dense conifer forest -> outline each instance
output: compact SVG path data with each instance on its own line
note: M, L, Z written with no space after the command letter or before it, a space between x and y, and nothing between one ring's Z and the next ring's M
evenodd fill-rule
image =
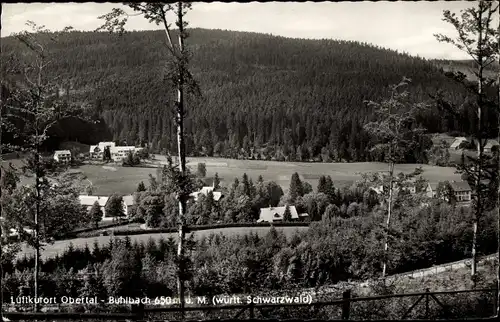
M428 96L441 89L456 102L464 102L465 90L445 77L441 63L355 41L294 39L263 34L217 30L193 29L187 45L192 53L192 71L201 88L202 97L187 97L186 139L188 155L198 155L304 161L369 161L380 160L382 156L370 154L369 149L375 142L363 129L363 125L373 119L373 111L365 102L369 100L379 101L389 96L388 86L399 82L403 75L413 80L408 89L414 102L428 101L431 108L420 113L418 121L429 133L442 132L472 132L473 110L466 107L461 111L464 123L441 117ZM69 94L70 99L83 102L94 108L94 114L100 123L88 124L73 120L60 123L52 129L52 140L47 142L54 148L60 141L73 140L92 145L101 140L112 140L129 144L144 145L149 144L153 151L176 151L175 129L173 119L173 92L164 78L168 57L162 57L162 31L144 31L127 33L121 37L115 34L74 31L64 35L51 48L53 58L46 75L60 79L59 95ZM408 155L406 162L426 162L426 152L432 144L429 138L424 136L412 155ZM22 47L12 38L5 38L3 52L6 56L21 52Z

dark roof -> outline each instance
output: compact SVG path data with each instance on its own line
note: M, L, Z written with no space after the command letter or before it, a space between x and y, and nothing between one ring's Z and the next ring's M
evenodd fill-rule
M450 184L452 188L455 192L464 191L471 191L471 189L467 181L451 181Z

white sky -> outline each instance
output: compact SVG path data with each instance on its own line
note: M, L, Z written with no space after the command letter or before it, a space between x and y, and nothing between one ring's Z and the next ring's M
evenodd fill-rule
M439 43L433 35L439 33L454 36L454 29L442 20L442 11L447 9L457 13L462 9L476 5L477 1L445 1L387 2L383 1L371 2L312 2L222 3L218 2L208 3L193 3L193 8L187 17L191 27L258 32L297 38L329 38L362 41L428 58L459 59L467 59L467 56L450 45ZM59 30L67 26L71 26L78 30L94 30L102 23L97 17L109 12L114 7L124 7L118 3L17 3L15 4L3 4L2 29L2 36L7 36L14 32L24 31L26 21L31 20L52 30ZM131 17L127 29L132 30L148 30L160 28L141 17Z

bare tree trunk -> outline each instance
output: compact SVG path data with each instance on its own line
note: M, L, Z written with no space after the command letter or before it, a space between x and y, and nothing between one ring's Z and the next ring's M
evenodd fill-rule
M39 62L37 85L38 95L37 100L35 103L35 164L35 178L36 200L36 205L34 220L34 243L35 247L34 288L34 294L35 300L38 299L39 283L39 269L40 251L39 228L39 219L41 198L40 173L40 145L41 143L39 131L39 109L42 97L42 77L43 61ZM39 304L35 301L34 308L35 312L39 312Z
M499 184L497 192L497 261L497 301L496 305L497 309L497 317L500 317L500 180L498 180ZM497 110L497 114L498 138L500 138L500 69L497 73L498 102ZM497 151L497 163L498 171L500 174L500 147ZM497 52L498 50L498 61L500 67L500 40L499 38ZM499 21L497 35L500 39L500 19ZM500 0L498 6L498 12L500 18Z
M180 57L179 76L177 106L177 134L179 161L179 166L182 177L186 174L186 161L184 135L184 95L183 91L184 79L183 75L184 71L184 62L182 58L184 51L184 43L183 34L184 30L183 21L182 2L178 2L178 7L177 16L179 24L179 51ZM180 306L181 320L184 320L185 316L184 307L185 309L185 301L184 297L185 293L184 280L185 261L184 256L185 228L185 216L186 202L183 192L179 199L179 231L178 254L178 258L179 264L178 268L177 281L178 291Z
M387 265L388 241L389 237L389 231L390 223L392 212L393 187L393 185L394 161L393 163L392 160L390 163L389 176L390 174L389 192L388 211L386 223L386 232L385 236L384 253L385 258L384 259L382 274L382 277L386 277Z
M478 223L482 210L482 193L480 188L481 184L482 164L484 146L482 128L482 107L483 101L482 97L483 93L483 84L484 80L483 73L483 69L484 69L482 48L483 36L482 16L483 10L481 4L480 6L478 21L478 57L477 61L478 65L478 92L477 105L478 103L477 112L478 119L477 136L477 155L478 161L476 169L477 178L476 183L476 208L474 212L473 223L472 259L471 270L471 277L474 287L476 286L477 270L477 239Z
M3 220L0 224L0 316L3 321L3 259ZM3 165L3 160L2 137L3 112L3 82L0 82L0 165ZM0 34L1 36L2 24L1 25L2 18L2 7L4 3L0 2ZM0 203L0 219L3 215L3 203ZM0 180L1 180L3 168L0 166ZM0 39L0 56L2 53L1 37ZM2 198L2 189L0 186L0 201ZM0 75L0 79L3 80L3 75Z

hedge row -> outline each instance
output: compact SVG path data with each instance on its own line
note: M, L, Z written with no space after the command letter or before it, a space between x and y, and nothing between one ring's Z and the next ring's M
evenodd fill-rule
M215 229L230 228L240 228L263 227L268 227L272 226L277 227L308 227L310 223L304 222L293 222L269 223L230 223L207 225L191 226L187 227L187 232L207 230ZM125 236L146 234L169 233L174 233L178 231L178 227L173 227L169 228L155 228L146 230L142 229L134 229L110 232L108 231L105 233L108 235L121 236ZM78 238L79 237L95 237L99 236L104 233L100 231L94 231L92 232L79 234Z
M85 237L90 234L94 236L88 236L90 237L99 236L102 231L106 229L120 226L125 225L132 223L132 221L127 219L122 219L122 220L115 222L105 224L101 225L97 228L94 227L84 228L77 229L67 234L66 235L63 239L67 239L81 237Z

